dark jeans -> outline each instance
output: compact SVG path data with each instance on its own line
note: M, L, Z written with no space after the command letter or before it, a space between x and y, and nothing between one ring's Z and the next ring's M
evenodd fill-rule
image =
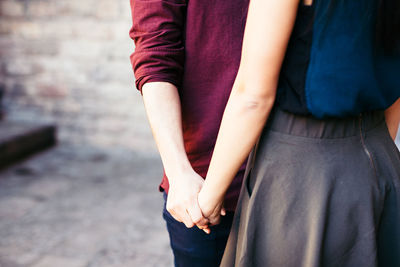
M223 216L219 225L213 226L211 228L211 233L207 234L195 226L191 228L187 228L183 223L176 221L166 209L166 204L167 194L164 192L164 201L163 218L165 219L170 238L170 242L174 255L175 267L210 267L219 266L226 244L229 234L233 217L233 212L229 212L224 216Z

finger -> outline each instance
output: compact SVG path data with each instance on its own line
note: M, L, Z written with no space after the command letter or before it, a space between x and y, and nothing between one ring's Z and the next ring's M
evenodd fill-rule
M202 217L193 217L191 216L193 223L194 223L198 226L204 227L203 228L208 226L209 222L209 220L208 219L201 216ZM189 211L189 215L191 215L190 213Z
M176 205L172 204L172 202L170 202L170 195L168 195L166 206L166 209L167 211L176 221L181 222L182 222L181 217L180 219L179 213L177 213L178 210Z
M209 234L211 232L211 228L210 230L209 226L198 226L197 224L197 226L201 231L202 229L205 233Z
M209 218L210 225L218 225L220 223L221 217L219 214L219 212L217 215L209 217L208 220Z
M192 221L197 225L204 226L208 225L209 222L207 218L204 217L201 210L196 201L188 210L188 214L190 215Z
M190 228L194 226L194 224L191 220L185 209L176 207L173 209L167 210L175 220L179 222L184 223L187 228Z
M177 221L179 222L183 222L182 221L178 215L177 215L175 211L171 209L169 211L167 208L167 212Z
M185 209L181 209L179 212L179 216L180 218L187 228L191 228L195 225L191 219L191 218L187 212L187 210Z
M202 230L207 234L210 234L211 232L210 228L206 228Z
M205 229L206 227L207 226L198 225L196 224L197 227L201 230Z
M226 211L224 207L222 207L221 210L220 215L225 216L226 215Z
M209 228L209 227L207 224L206 226L196 225L200 230L204 230Z

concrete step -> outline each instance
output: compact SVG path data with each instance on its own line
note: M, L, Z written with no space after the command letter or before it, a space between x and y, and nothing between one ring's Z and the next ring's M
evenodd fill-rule
M56 143L56 126L47 124L46 125L40 124L26 123L7 121L0 121L0 170L8 166L33 154L50 147Z

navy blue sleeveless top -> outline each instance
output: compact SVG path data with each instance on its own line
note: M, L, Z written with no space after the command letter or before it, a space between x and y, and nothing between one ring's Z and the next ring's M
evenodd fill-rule
M281 70L277 93L277 104L284 110L298 114L310 114L319 118L353 116L365 111L386 109L400 97L400 55L386 55L375 46L375 28L377 8L377 0L340 1L340 4L333 9L329 9L330 0L314 0L313 6L306 6L300 4L295 24Z

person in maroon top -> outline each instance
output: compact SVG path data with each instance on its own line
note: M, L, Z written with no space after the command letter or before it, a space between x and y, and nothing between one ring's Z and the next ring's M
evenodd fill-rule
M171 245L173 249L176 266L218 266L224 250L241 186L245 164L239 170L225 197L223 216L220 224L201 229L192 226L208 224L198 205L197 197L206 176L224 110L230 94L239 66L244 29L249 0L218 0L211 3L203 0L130 0L133 24L129 34L135 44L135 50L131 56L131 61L136 81L136 87L142 94L149 121L160 153L164 168L164 176L160 185L160 191L164 191L165 204L163 214L170 236Z

